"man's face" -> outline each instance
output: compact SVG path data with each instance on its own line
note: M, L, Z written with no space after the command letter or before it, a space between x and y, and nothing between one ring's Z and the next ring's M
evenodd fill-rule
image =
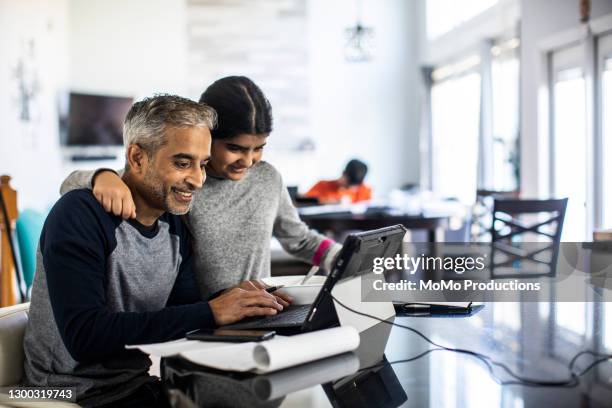
M213 141L212 148L212 157L209 166L214 172L218 176L236 181L241 180L247 173L250 168L256 163L261 160L263 153L263 149L266 143L267 135L242 134L235 137L227 139L218 139Z
M185 214L190 210L193 198L193 192L202 187L206 177L204 167L210 158L211 137L210 132L207 128L197 127L180 128L176 127L168 127L166 131L167 143L158 150L151 159L147 161L141 188L141 194L150 207L178 215Z

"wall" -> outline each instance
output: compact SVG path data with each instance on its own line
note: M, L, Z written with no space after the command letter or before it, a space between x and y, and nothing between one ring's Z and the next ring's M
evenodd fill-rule
M363 23L374 28L374 57L371 62L349 63L344 60L344 30L355 23L355 2L348 0L333 1L311 0L309 4L310 38L311 126L317 149L312 157L292 158L273 157L288 181L301 181L300 186L307 186L318 178L334 178L339 176L346 161L356 156L370 164L369 183L376 185L375 195L383 195L391 189L407 182L419 182L418 128L417 51L415 2L399 0L375 1L363 1Z
M56 200L60 181L75 168L121 167L123 159L105 162L71 162L64 159L66 152L60 148L57 127L58 97L70 90L141 98L156 92L178 93L192 97L189 66L187 2L162 0L98 1L65 0L19 1L0 0L0 89L10 91L0 94L0 171L14 175L14 184L21 193L20 207L44 208ZM273 135L265 158L278 167L287 183L307 188L319 178L337 178L348 158L359 157L370 164L369 182L376 186L376 195L382 196L395 186L419 180L418 130L417 51L416 32L418 24L415 2L402 0L364 1L364 23L375 28L375 55L373 61L365 63L347 63L344 59L345 29L355 23L355 2L351 0L328 1L310 0L306 3L307 24L302 34L309 62L305 65L308 96L308 125L316 150L300 152L274 147L273 139L283 139L282 126ZM17 90L11 75L20 54L22 39L32 35L37 38L37 54L40 82L40 92L37 100L35 125L19 122L19 112L14 108ZM215 0L197 0L205 6L222 4ZM280 113L285 105L280 102L275 111ZM226 35L217 41L232 41Z
M122 165L122 158L107 162L72 163L64 160L58 134L58 97L69 90L116 95L124 95L139 98L161 91L181 94L185 92L186 53L183 3L164 0L142 0L124 1L34 0L21 1L0 0L0 90L0 125L0 173L13 175L13 186L19 191L19 208L31 207L45 209L57 199L60 182L69 172L77 168L90 168L100 166L117 167ZM32 119L28 124L19 119L17 82L13 75L19 59L24 56L37 80L39 92L31 105ZM34 57L29 57L26 42L34 38Z
M522 118L521 135L521 177L524 194L531 197L546 195L548 191L547 162L546 157L548 153L546 123L548 119L543 106L538 106L539 95L544 91L542 87L545 80L544 54L540 48L542 43L563 32L580 27L579 0L522 0L521 49L522 76L521 87L521 114ZM612 13L612 2L608 0L591 0L591 19Z
M135 101L159 92L187 95L187 79L186 6L184 1L152 0L131 0L127 2L119 0L95 0L89 1L69 0L68 40L70 77L67 90L88 93L134 97ZM65 176L74 170L103 167L118 168L123 167L123 148L115 148L109 152L117 155L117 160L107 161L72 162L67 159L62 161L61 174Z
M0 0L0 173L12 175L13 179L12 185L18 192L18 204L20 208L30 207L44 210L58 195L58 188L61 177L61 163L57 123L57 90L66 86L68 68L67 29L68 5L66 0L50 0L43 2L36 0ZM24 62L26 93L34 91L26 112L20 107L19 81L15 75L20 62ZM28 121L21 118L24 113L29 117Z
M377 187L375 194L382 195L402 183L418 181L418 96L416 88L416 51L414 2L399 0L381 2L364 1L364 24L374 26L376 53L373 61L366 63L348 63L343 60L344 30L355 23L355 3L351 0L334 1L310 0L307 4L306 50L310 61L304 68L308 70L303 80L309 81L309 128L315 151L288 151L282 137L290 137L283 130L281 113L287 104L275 101L275 81L268 81L276 67L255 75L261 64L251 58L242 58L243 71L261 79L262 89L271 96L277 126L264 157L279 168L287 184L299 185L302 191L319 179L338 177L346 161L353 157L359 157L370 164L369 182ZM143 0L131 1L128 6L117 0L105 2L71 0L71 85L80 90L143 96L156 91L180 92L184 89L191 98L197 98L210 80L211 71L226 75L239 72L222 70L234 59L247 56L228 46L232 54L218 52L219 45L226 41L248 42L238 28L214 31L186 25L195 21L193 16L185 17L186 3L169 8L164 0L149 1ZM188 4L202 16L199 20L213 19L216 26L225 24L242 26L236 13L248 6L238 2L225 4L214 0L197 1ZM205 40L210 46L212 53L196 58L185 50L187 28L197 30L197 39ZM268 6L252 15L261 15L270 24L279 24L279 34L284 32L281 19L276 22L269 15L275 6L292 11L291 2L280 2L277 6L267 1L262 3ZM216 58L209 58L210 67L196 75L194 68L206 55L222 57L216 66ZM194 83L198 77L206 78L197 92ZM155 61L156 50L164 50L162 61ZM261 32L254 30L252 36L265 35L269 30ZM305 84L295 83L299 89Z
M482 39L494 38L504 34L513 35L521 14L518 0L498 0L497 4L484 11L472 19L458 26L454 29L432 40L428 40L425 23L422 28L422 45L420 59L424 65L439 65L463 58L478 51ZM426 22L426 0L421 0L421 6L422 19Z
M187 0L187 29L189 97L197 100L208 85L220 78L231 75L242 75L250 78L263 89L273 108L275 134L283 136L270 138L267 149L291 151L304 150L313 145L310 127L309 98L308 46L306 2L302 0L234 0L230 2L222 2L215 0Z
M72 90L131 96L141 98L161 91L169 93L186 94L186 46L185 5L183 1L154 0L134 0L126 1L116 0L92 1L70 0L69 38L70 60L70 86Z

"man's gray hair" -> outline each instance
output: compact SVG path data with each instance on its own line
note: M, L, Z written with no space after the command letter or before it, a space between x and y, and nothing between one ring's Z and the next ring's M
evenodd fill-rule
M158 94L133 104L124 121L123 131L124 145L126 149L131 144L138 144L151 158L166 142L165 130L167 126L178 127L205 127L212 130L215 126L217 121L217 115L214 109L207 105L174 95Z

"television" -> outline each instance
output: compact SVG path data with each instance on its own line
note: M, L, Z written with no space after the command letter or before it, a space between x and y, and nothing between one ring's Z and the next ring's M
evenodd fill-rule
M133 98L123 97L87 94L81 93L70 93L68 103L68 113L66 122L65 145L70 146L118 146L123 145L123 123L126 115L133 103Z

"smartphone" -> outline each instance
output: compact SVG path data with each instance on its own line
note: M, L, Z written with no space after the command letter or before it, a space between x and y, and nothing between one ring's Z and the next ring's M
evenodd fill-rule
M186 338L190 340L227 342L257 342L270 339L275 336L276 332L275 331L253 330L218 329L200 329L186 333Z

